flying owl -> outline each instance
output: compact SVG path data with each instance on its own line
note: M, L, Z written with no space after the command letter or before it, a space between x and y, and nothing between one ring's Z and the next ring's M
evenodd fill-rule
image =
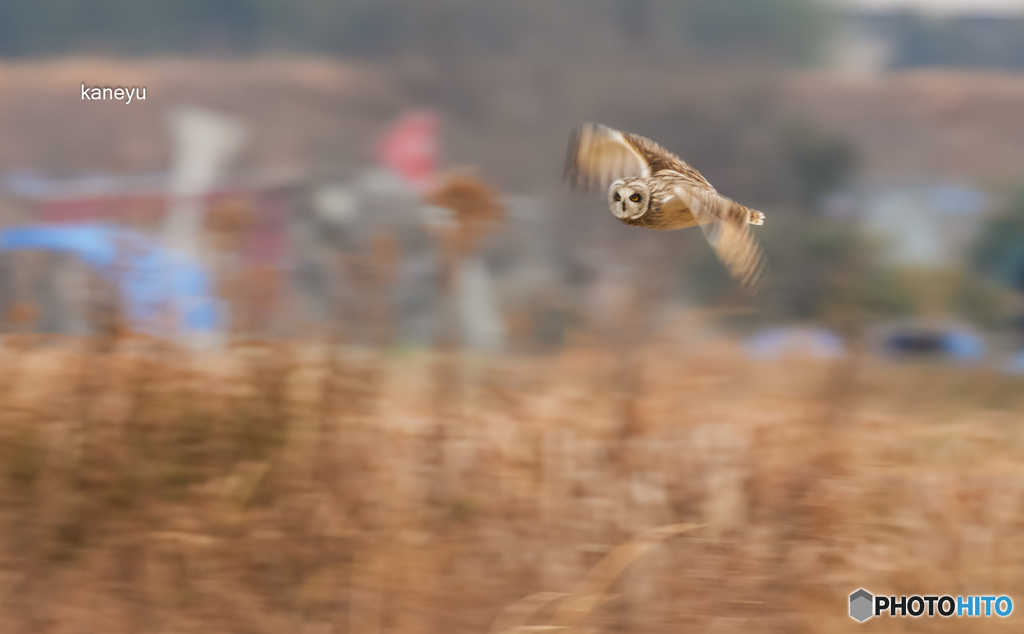
M756 291L765 272L766 262L761 249L748 225L763 225L764 214L735 202L719 194L699 172L675 155L649 139L593 123L582 123L573 130L568 147L564 176L574 189L606 190L611 214L628 225L671 231L699 225L709 242L729 271L747 290Z

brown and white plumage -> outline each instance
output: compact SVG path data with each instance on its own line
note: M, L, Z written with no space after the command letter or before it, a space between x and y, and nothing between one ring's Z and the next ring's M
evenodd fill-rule
M645 137L615 130L599 124L583 123L574 129L570 138L565 167L565 177L574 189L606 191L611 211L621 221L629 225L664 230L672 230L700 226L709 242L731 274L750 290L756 289L761 281L766 265L762 250L748 225L763 225L764 214L746 207L719 194L700 173L677 156Z

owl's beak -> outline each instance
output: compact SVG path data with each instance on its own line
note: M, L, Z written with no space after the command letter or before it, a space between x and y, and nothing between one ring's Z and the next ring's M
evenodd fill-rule
M626 210L626 205L625 200L622 200L621 205L622 211L625 212Z

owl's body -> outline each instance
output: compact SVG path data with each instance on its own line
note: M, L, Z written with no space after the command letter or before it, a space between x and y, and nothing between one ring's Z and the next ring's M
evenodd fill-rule
M663 230L675 230L694 226L698 223L688 208L670 205L675 195L674 188L678 181L682 181L677 172L667 170L652 177L630 177L615 181L608 193L610 210L619 220L628 225ZM638 212L648 201L650 206L642 213ZM630 201L630 196L640 196L640 201Z
M624 133L597 124L585 123L575 129L569 143L565 175L574 187L595 190L606 189L610 210L616 218L628 225L663 230L675 230L700 225L711 244L732 274L750 289L758 285L765 267L762 253L747 225L763 225L764 215L720 195L700 173L677 156L650 140L634 134Z

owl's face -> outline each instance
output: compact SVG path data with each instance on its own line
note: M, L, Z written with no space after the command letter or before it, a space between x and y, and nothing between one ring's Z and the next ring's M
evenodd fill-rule
M635 178L619 179L611 184L608 194L610 209L613 214L621 220L636 220L646 214L650 207L651 198L649 189L643 181Z

